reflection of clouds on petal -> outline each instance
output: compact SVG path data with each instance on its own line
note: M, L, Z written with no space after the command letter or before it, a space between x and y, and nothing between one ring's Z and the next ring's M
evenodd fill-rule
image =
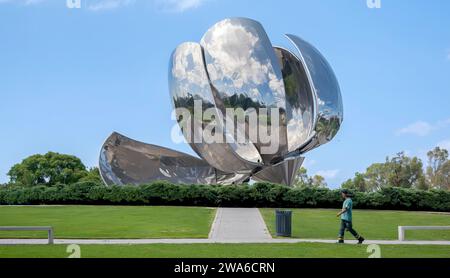
M258 100L259 96L260 98L260 93L258 89L257 88L252 88L254 89L251 89L250 93L250 97L251 97L253 101Z
M297 109L292 109L292 118L288 121L287 125L289 144L295 145L296 148L305 143L308 138L309 138L312 127L311 126L311 120L312 114L308 111L304 111L303 113Z
M259 161L262 161L257 149L252 143L238 144L234 143L230 133L226 130L224 117L217 108L213 94L204 65L202 49L199 43L184 43L177 48L173 54L170 72L169 85L175 107L181 107L187 109L187 114L194 113L192 118L187 118L193 120L190 126L186 126L188 139L191 146L197 153L211 165L219 170L232 172L237 171L248 172L259 165ZM223 143L223 134L227 138L231 138L229 142ZM212 117L216 120L211 122L207 115ZM214 136L210 131L214 129Z
M325 103L322 99L318 98L317 99L317 104L320 106L324 106L325 104Z
M209 85L205 70L204 69L203 59L200 45L196 43L184 43L175 50L172 68L172 76L175 78L179 85L179 92L178 96L185 96L189 93L192 94L196 94Z
M200 43L204 50L206 66L211 82L217 90L217 97L222 100L222 109L230 105L236 108L282 108L277 111L285 114L286 108L284 83L274 49L264 29L258 22L249 19L235 18L219 22L207 31ZM281 121L275 120L273 115L265 114L259 110L260 120L256 126L248 126L243 132L253 134L256 129L260 137L253 142L262 153L264 145L270 142L278 146L274 153L264 154L263 161L270 161L274 158L282 156L287 151L286 134L286 123L284 115L282 119L281 127L277 126ZM272 131L270 140L262 140L261 128L266 126ZM274 141L280 141L279 145Z
M277 105L277 107L286 107L285 100L284 83L282 79L277 77L274 73L269 73L269 85L270 89L274 92L274 97L276 101Z
M171 176L168 170L165 170L161 168L159 168L160 173L164 175L166 177L170 178Z
M176 49L174 55L178 58L174 60L175 62L172 71L173 75L180 80L189 79L187 80L195 81L199 84L206 83L206 80L199 78L202 74L203 70L202 69L203 62L200 53L197 51L199 46L195 43L185 43Z
M230 20L225 20L214 26L214 32L210 32L203 38L202 42L212 60L207 66L212 81L217 81L228 77L233 80L233 85L237 88L241 88L246 83L251 82L259 84L265 81L263 72L261 72L262 65L252 57L255 46L258 41L258 37L251 32L246 30L244 26L236 25Z
M218 23L208 31L202 39L201 43L205 50L205 56L207 64L207 69L212 83L218 87L219 91L227 96L238 94L243 94L262 103L279 107L284 107L284 84L282 79L280 70L273 67L272 62L276 64L272 47L264 31L260 25L251 20L239 19L228 19ZM259 92L259 97L255 93L256 88Z

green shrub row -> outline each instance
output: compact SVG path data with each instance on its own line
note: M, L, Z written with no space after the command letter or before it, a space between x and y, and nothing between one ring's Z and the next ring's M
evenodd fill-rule
M339 190L332 190L324 188L293 188L267 183L260 183L253 185L225 186L193 185L177 185L164 182L156 182L151 184L138 186L117 186L107 187L94 182L81 182L69 185L22 187L5 187L0 189L0 204L5 205L71 204L94 205L161 205L184 206L260 207L318 208L341 208L342 201ZM426 191L389 187L378 192L368 193L356 192L353 199L355 208L364 209L421 210L432 211L450 211L450 191Z

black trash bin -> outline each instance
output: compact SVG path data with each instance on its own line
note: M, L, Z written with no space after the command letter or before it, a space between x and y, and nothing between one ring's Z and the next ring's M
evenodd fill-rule
M276 235L279 236L287 237L291 237L292 233L292 211L286 210L276 210Z

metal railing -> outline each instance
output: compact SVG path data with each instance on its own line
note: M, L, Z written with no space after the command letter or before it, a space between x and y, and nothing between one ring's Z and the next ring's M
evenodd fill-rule
M48 244L53 244L54 242L54 234L53 227L49 226L0 226L0 231L48 231Z
M450 230L450 226L398 226L398 240L401 241L405 241L405 231L408 230Z

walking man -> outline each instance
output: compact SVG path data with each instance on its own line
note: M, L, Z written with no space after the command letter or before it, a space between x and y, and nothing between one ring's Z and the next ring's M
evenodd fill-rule
M362 244L365 239L361 236L353 229L352 220L352 205L353 205L350 192L348 190L344 189L341 193L344 200L342 210L336 216L341 218L341 226L339 232L338 243L344 243L344 236L345 230L349 231L358 241L358 244Z

